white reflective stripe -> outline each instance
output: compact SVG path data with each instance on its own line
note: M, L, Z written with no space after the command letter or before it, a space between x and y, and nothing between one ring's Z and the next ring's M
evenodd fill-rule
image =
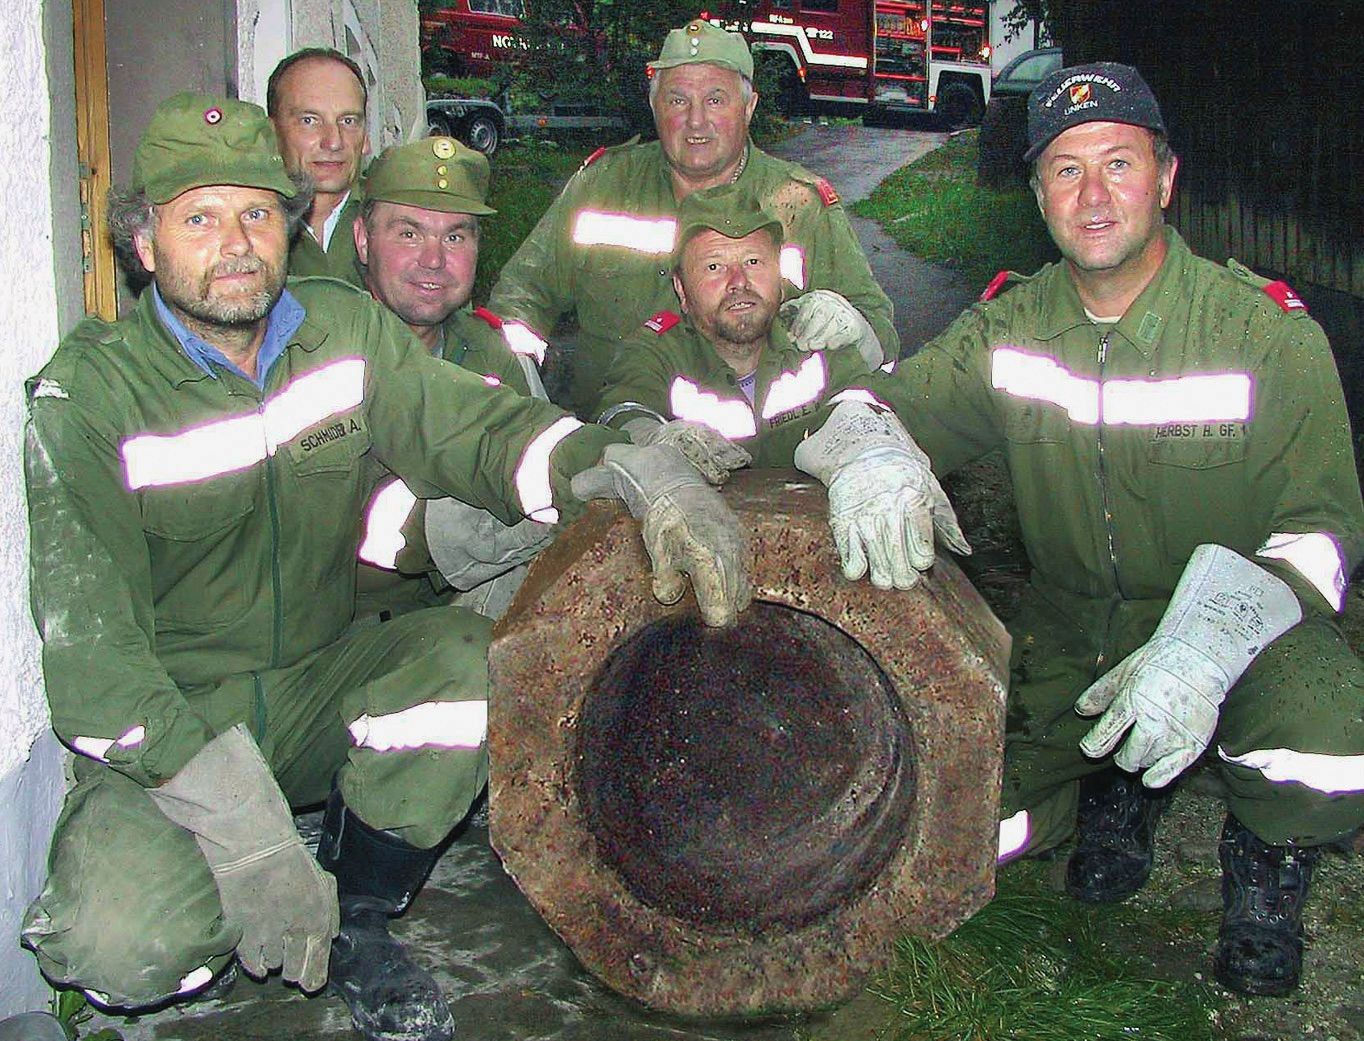
M69 399L69 396L57 381L47 378L43 378L38 381L33 393L34 398L52 397L62 399Z
M541 337L528 326L519 321L510 320L503 323L501 330L505 342L510 350L519 357L532 357L538 365L543 365L548 344L546 340Z
M892 359L882 364L879 368L882 373L890 374L894 372L897 364L897 359Z
M74 749L90 758L106 763L108 751L115 743L124 748L134 747L142 743L146 736L146 727L139 725L131 729L116 740L81 736L74 737L71 743Z
M495 388L503 385L501 380L496 374L483 374L482 378L485 385Z
M853 402L865 404L884 411L893 411L889 405L870 391L862 388L848 388L834 395L830 400L833 404L848 402Z
M363 715L350 724L348 728L357 746L382 752L431 746L451 748L478 748L485 742L487 731L487 702L479 700L456 702L426 702L394 713L377 716Z
M185 994L200 989L209 983L214 976L209 966L205 965L192 971L182 978L176 993Z
M552 488L550 478L550 456L558 443L584 425L576 419L565 415L533 439L527 446L518 462L515 473L515 483L522 510L531 519L547 524L557 523L560 514L553 506Z
M809 355L796 372L782 372L770 385L761 413L763 420L772 419L780 415L803 407L818 400L827 387L827 366L821 351Z
M214 421L176 433L137 435L125 441L120 449L130 490L198 481L245 469L274 454L277 448L311 425L362 403L365 368L364 359L342 359L300 376L265 403L261 411Z
M1101 402L1104 423L1116 425L1157 425L1174 422L1228 422L1249 420L1252 408L1252 382L1249 374L1233 372L1189 375L1164 379L1121 379L1102 382L1075 375L1052 358L1008 348L996 348L992 353L992 386L1012 396L1051 403L1064 409L1075 422L1088 425L1099 423Z
M730 439L754 437L757 432L756 421L747 400L721 399L716 393L704 390L683 377L677 376L670 387L670 409L674 418L702 423Z
M868 60L865 56L838 55L826 52L817 52L812 49L803 26L765 21L754 21L751 27L754 32L762 32L772 35L790 36L796 40L807 64L863 69L867 68Z
M780 275L800 289L805 289L805 258L803 249L799 245L789 244L781 247L779 258Z
M588 210L577 213L572 233L573 243L580 245L601 245L616 246L647 254L671 254L676 234L676 221L672 218L643 218L627 214Z
M1285 748L1252 750L1238 756L1230 756L1219 746L1218 753L1224 761L1259 771L1268 780L1279 783L1295 782L1329 795L1364 792L1364 755L1334 755L1323 753L1308 753Z
M405 546L405 539L401 530L417 501L417 497L401 479L395 477L376 491L366 512L365 533L357 554L362 561L387 570L395 570L397 556Z
M1031 827L1028 811L1019 811L1009 818L1000 822L997 861L1002 862L1019 854L1025 850L1031 838Z
M1270 535L1264 544L1256 552L1257 556L1284 560L1308 580L1339 613L1343 606L1347 582L1344 558L1335 539L1327 533L1316 532L1312 533L1275 533Z

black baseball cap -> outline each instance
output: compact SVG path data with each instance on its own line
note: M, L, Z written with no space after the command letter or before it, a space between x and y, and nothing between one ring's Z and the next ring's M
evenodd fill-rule
M1069 128L1086 123L1099 121L1129 124L1164 133L1165 128L1158 104L1148 85L1134 67L1112 62L1100 62L1057 70L1042 81L1028 98L1028 148L1024 158L1029 162L1035 160L1056 137Z

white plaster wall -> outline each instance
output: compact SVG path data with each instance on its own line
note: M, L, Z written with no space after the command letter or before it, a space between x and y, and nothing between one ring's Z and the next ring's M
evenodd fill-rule
M52 110L70 111L69 101L61 102L51 95L69 92L70 79L54 84L48 76L46 28L58 31L56 50L69 66L70 6L61 1L19 0L6 5L6 17L0 20L0 111L0 153L10 158L0 168L0 264L6 283L0 298L0 590L0 717L0 1015L44 1007L48 996L30 955L18 947L19 918L39 887L46 849L61 792L61 753L50 733L41 680L38 639L28 612L27 534L21 463L24 408L23 381L46 361L73 312L68 292L74 262L67 237L59 245L54 234L53 153L70 157L73 127L63 127L62 141L53 144ZM68 217L70 194L66 190L58 207Z

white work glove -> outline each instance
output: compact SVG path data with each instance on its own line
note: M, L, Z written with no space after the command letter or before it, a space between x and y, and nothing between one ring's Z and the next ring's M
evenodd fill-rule
M881 588L910 589L934 561L934 534L949 548L962 555L971 552L948 499L932 472L928 458L894 415L860 402L840 402L822 428L799 444L794 456L795 466L824 482L828 490L829 520L845 578L857 580L870 569L872 585Z
M1104 714L1079 744L1084 754L1096 758L1108 754L1131 727L1131 734L1114 756L1114 764L1130 773L1144 770L1143 783L1150 788L1164 787L1197 759L1212 738L1224 696L1264 648L1302 619L1299 600L1286 583L1228 548L1205 543L1194 550L1160 622L1150 640L1087 689L1074 704L1080 716Z
M873 328L865 317L842 294L826 289L817 289L782 303L778 316L786 322L791 339L799 350L809 352L855 346L863 358L869 370L875 370L885 362L883 349Z
M559 530L557 526L524 519L509 527L484 509L448 497L426 501L424 526L428 553L442 575L456 590L467 591L499 577L532 558L553 540Z
M731 472L749 465L753 461L748 451L730 441L712 427L695 421L681 420L662 421L648 417L639 417L624 424L622 428L636 445L644 446L658 444L674 446L712 485L719 486L727 480Z
M320 866L301 841L281 790L249 732L240 724L206 744L171 780L147 793L166 817L193 834L217 883L224 917L243 931L236 954L245 971L259 979L274 968L309 993L326 985L331 942L340 928L335 879Z
M579 499L610 498L622 500L636 519L640 520L643 540L653 567L653 594L662 604L676 603L684 595L689 575L704 623L714 626L730 625L751 601L749 543L741 522L678 449L667 445L640 446L614 443L606 448L599 464L574 476L571 489Z

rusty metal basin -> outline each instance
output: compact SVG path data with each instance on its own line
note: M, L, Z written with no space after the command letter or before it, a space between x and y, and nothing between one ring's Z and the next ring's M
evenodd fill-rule
M703 627L691 598L667 608L651 596L648 564L634 521L620 508L596 503L541 556L495 635L490 654L490 834L504 866L533 905L587 968L617 990L654 1008L685 1015L734 1016L811 1009L843 1001L885 962L898 935L941 937L978 910L993 893L1008 635L949 558L911 591L886 591L842 579L826 523L823 487L792 470L739 473L725 489L726 499L751 528L754 551L754 605L731 630Z

